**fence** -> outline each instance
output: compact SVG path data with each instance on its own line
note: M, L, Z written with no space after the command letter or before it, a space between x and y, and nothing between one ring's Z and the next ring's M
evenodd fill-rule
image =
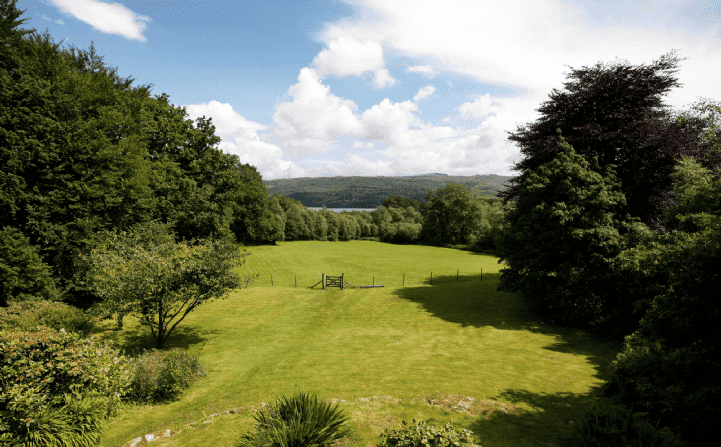
M409 286L427 284L435 284L453 282L483 280L483 269L470 275L461 275L458 268L455 275L444 272L439 276L437 271L434 279L433 272L409 274L405 273L376 275L353 274L354 283L359 284L366 281L370 283L357 286L350 283L342 272L340 276L333 276L322 273L320 280L314 283L309 279L312 275L306 274L301 276L301 287L307 287L314 288L319 286L323 289L337 287L335 288L343 289L349 286L355 288L364 288L392 286ZM277 276L269 275L269 280L257 277L253 285L262 286L298 287L298 275L293 275L292 280L281 279Z

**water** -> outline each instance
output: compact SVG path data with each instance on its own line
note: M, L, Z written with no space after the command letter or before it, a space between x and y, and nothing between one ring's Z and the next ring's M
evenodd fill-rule
M334 212L339 213L343 211L361 211L370 212L375 210L375 208L327 208L327 210ZM310 210L321 210L324 208L320 207L306 207Z

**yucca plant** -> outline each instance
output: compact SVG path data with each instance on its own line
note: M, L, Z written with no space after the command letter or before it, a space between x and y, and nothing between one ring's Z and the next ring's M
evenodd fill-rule
M323 401L319 401L316 395L300 392L290 398L282 397L278 399L265 410L253 415L256 421L255 432L247 433L240 440L239 446L248 447L328 447L335 441L349 435L350 431L347 425L348 419L339 408Z

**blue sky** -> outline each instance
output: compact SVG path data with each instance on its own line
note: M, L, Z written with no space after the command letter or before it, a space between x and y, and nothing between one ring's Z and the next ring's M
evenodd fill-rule
M168 93L173 104L187 107L189 117L211 116L221 139L220 148L257 167L265 179L343 175L405 175L438 172L461 175L488 174L512 175L511 165L521 157L518 148L507 141L507 132L538 118L536 110L554 88L561 88L568 69L625 59L632 64L649 64L674 48L684 58L677 75L684 86L671 92L665 102L678 110L686 109L700 97L721 100L721 1L545 0L432 0L204 1L18 0L19 9L27 9L25 26L48 32L58 41L86 50L93 41L98 54L123 77L132 76L137 84L153 84L152 94Z

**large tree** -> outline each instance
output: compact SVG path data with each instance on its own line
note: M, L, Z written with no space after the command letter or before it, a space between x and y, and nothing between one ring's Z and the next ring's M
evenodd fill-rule
M516 208L510 211L507 218L510 225L506 231L501 246L501 259L507 267L502 270L500 290L520 291L553 319L560 322L587 325L607 313L608 305L605 301L610 286L608 262L620 252L622 239L619 231L622 226L616 217L625 203L625 199L610 167L601 168L595 157L589 162L561 138L558 155L550 161L531 171L517 194L518 199Z
M665 106L662 99L672 88L681 86L675 75L680 60L673 50L650 65L631 66L627 61L572 69L562 91L554 89L538 110L542 116L535 122L517 127L516 132L510 132L509 140L519 145L523 157L513 168L520 174L511 181L511 188L498 194L507 201L516 197L533 170L553 159L559 152L556 129L560 128L567 141L577 153L589 159L596 156L601 166L614 165L627 201L627 212L653 227L662 228L660 218L669 201L672 184L671 176L674 166L681 155L695 155L706 152L710 147L698 137L705 125L702 119L692 118L681 120Z

